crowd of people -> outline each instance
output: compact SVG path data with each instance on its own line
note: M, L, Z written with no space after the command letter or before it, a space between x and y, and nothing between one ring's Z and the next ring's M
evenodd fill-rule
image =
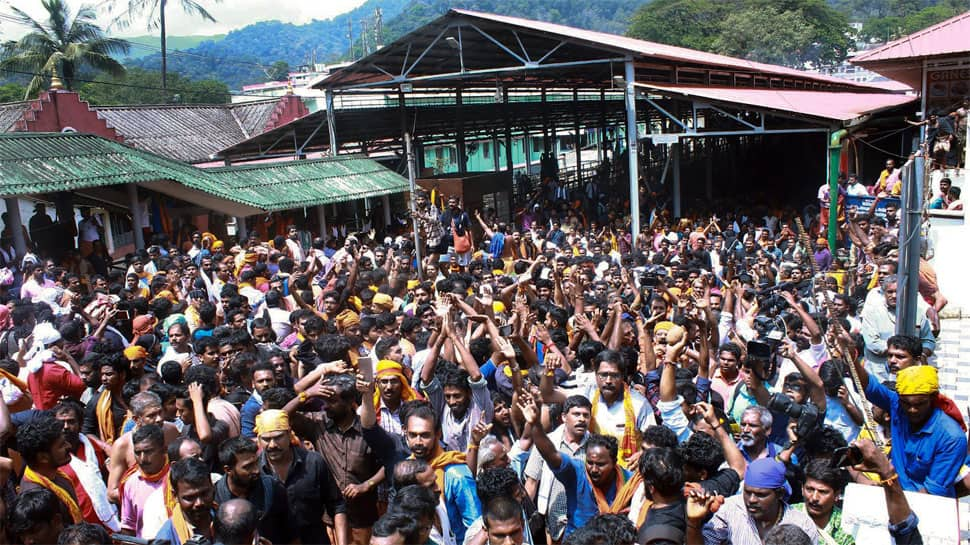
M622 203L593 194L593 202L550 183L531 190L529 201L506 223L490 212L466 211L456 196L434 203L427 194L416 195L419 253L409 235L375 240L365 234L302 243L297 226L273 240L222 241L208 233L195 233L183 248L160 242L114 265L91 267L102 227L86 213L79 249L58 261L40 247L21 257L4 252L0 313L0 480L3 530L0 541L15 543L168 543L389 545L608 544L853 544L853 536L842 525L841 499L850 482L882 488L888 508L888 528L897 543L922 543L917 519L902 491L955 497L968 493L967 438L961 410L941 392L933 355L944 299L927 262L921 268L918 336L896 335L898 211L879 218L859 209L846 214L836 249L818 234L819 219L795 211L737 210L673 219L663 204L644 194L645 229L631 234Z

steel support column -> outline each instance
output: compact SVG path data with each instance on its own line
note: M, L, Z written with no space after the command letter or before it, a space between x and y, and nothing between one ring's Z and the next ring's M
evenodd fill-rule
M381 196L381 202L383 210L383 215L384 225L385 231L387 226L391 225L392 221L392 217L390 205L389 195L386 194Z
M510 176L512 175L514 168L512 144L511 120L509 114L509 91L506 87L503 91L504 116L505 128L505 150L506 166Z
M716 141L706 140L705 143L706 152L705 163L705 196L708 201L713 201L713 153L716 146Z
M625 94L626 116L626 131L628 154L628 166L630 197L631 227L633 241L637 238L640 232L638 147L638 137L636 113L635 68L632 59L625 62Z
M424 268L422 264L422 242L420 238L420 234L415 200L416 192L416 168L412 142L410 133L406 131L403 134L405 149L405 155L407 163L408 176L410 193L409 198L410 215L412 222L413 235L415 248L415 256L417 264L417 270L419 279L424 279ZM430 204L435 207L435 202Z
M577 184L582 185L582 158L581 131L578 110L578 99L579 101L578 89L574 89L573 94L574 137L575 141Z
M142 231L142 227L144 220L142 216L142 209L138 198L137 185L130 183L126 185L129 202L129 206L132 216L132 223L134 238L135 249L144 249L145 245L144 236Z
M325 92L325 99L326 115L329 135L330 149L330 154L332 157L336 157L338 152L338 143L336 133L333 90L328 88Z
M456 88L456 105L457 133L456 142L459 167L458 172L463 174L467 172L467 152L465 142L465 136L463 118L463 98L462 87Z
M904 165L902 175L902 217L899 234L899 273L897 285L896 334L920 337L916 327L918 310L917 309L920 254L921 239L920 232L922 217L922 204L924 177L924 158L920 151L915 158Z
M672 155L673 183L672 182L673 212L674 218L680 218L682 210L681 203L681 146L681 142L669 145L669 151Z
M24 223L20 211L20 200L16 197L8 197L4 199L8 216L8 227L11 231L17 256L21 258L27 254L27 246L23 228Z

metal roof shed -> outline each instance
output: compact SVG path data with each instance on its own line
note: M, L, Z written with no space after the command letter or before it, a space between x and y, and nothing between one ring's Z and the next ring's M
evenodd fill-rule
M543 22L464 10L452 11L343 69L313 83L327 92L327 110L224 150L221 156L236 158L252 154L298 154L327 145L334 155L345 141L350 148L360 142L385 148L401 146L403 133L441 139L450 131L457 145L460 169L464 164L465 133L504 134L508 151L513 126L542 125L543 135L561 112L578 134L582 123L618 122L626 127L627 148L637 147L637 122L646 123L651 133L657 125L669 125L674 132L695 138L713 135L775 134L789 132L826 132L847 122L838 112L802 108L802 100L793 101L785 108L767 107L753 95L720 101L701 94L706 90L764 90L842 93L860 118L891 105L907 103L882 88L788 68ZM376 109L358 113L367 121L335 108L337 92L343 101L375 92L385 102L382 117ZM423 93L450 97L447 103L423 110L414 105ZM517 92L542 94L542 101L523 108L510 99ZM573 101L560 104L546 100L547 91L573 93ZM634 230L639 230L638 198L630 199ZM637 154L628 153L628 173L638 173ZM598 101L580 100L581 93L600 93ZM675 213L679 213L679 192L675 175ZM636 175L631 176L631 195L637 195ZM584 101L599 106L584 114ZM655 87L637 92L636 83ZM871 98L874 109L859 106ZM697 120L707 114L717 123ZM811 102L834 98L828 94ZM637 102L650 106L638 110ZM511 154L505 160L511 170Z

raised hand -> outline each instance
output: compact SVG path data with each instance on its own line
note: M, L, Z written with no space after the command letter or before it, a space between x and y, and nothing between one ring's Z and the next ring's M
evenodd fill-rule
M531 395L520 395L520 400L518 404L520 410L526 422L533 425L537 424L539 420L539 409L535 401Z
M473 427L470 433L470 445L479 445L484 438L489 434L492 428L492 424L482 420Z

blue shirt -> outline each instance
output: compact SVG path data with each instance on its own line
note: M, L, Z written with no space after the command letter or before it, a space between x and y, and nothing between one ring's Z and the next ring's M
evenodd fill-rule
M967 440L959 424L940 409L935 408L927 422L918 431L912 431L905 410L901 408L898 394L888 389L875 380L870 379L865 390L866 397L877 406L890 413L892 446L890 457L899 478L900 484L904 490L915 491L925 488L927 493L940 496L955 497L954 483L967 455Z
M255 425L255 419L262 409L262 402L258 397L258 395L254 392L243 405L240 410L241 420L241 435L246 438L252 439L256 437L254 429Z
M562 463L559 468L551 468L555 476L563 484L566 491L568 522L565 530L564 537L568 537L571 533L587 524L591 520L600 514L591 482L586 473L585 460L571 456L565 452L560 452ZM614 482L604 495L607 502L612 503L618 491ZM616 465L616 470L623 472L625 479L630 477L631 473Z
M444 501L447 511L452 533L455 535L456 543L463 543L466 531L482 514L475 480L466 464L452 464L444 469Z

